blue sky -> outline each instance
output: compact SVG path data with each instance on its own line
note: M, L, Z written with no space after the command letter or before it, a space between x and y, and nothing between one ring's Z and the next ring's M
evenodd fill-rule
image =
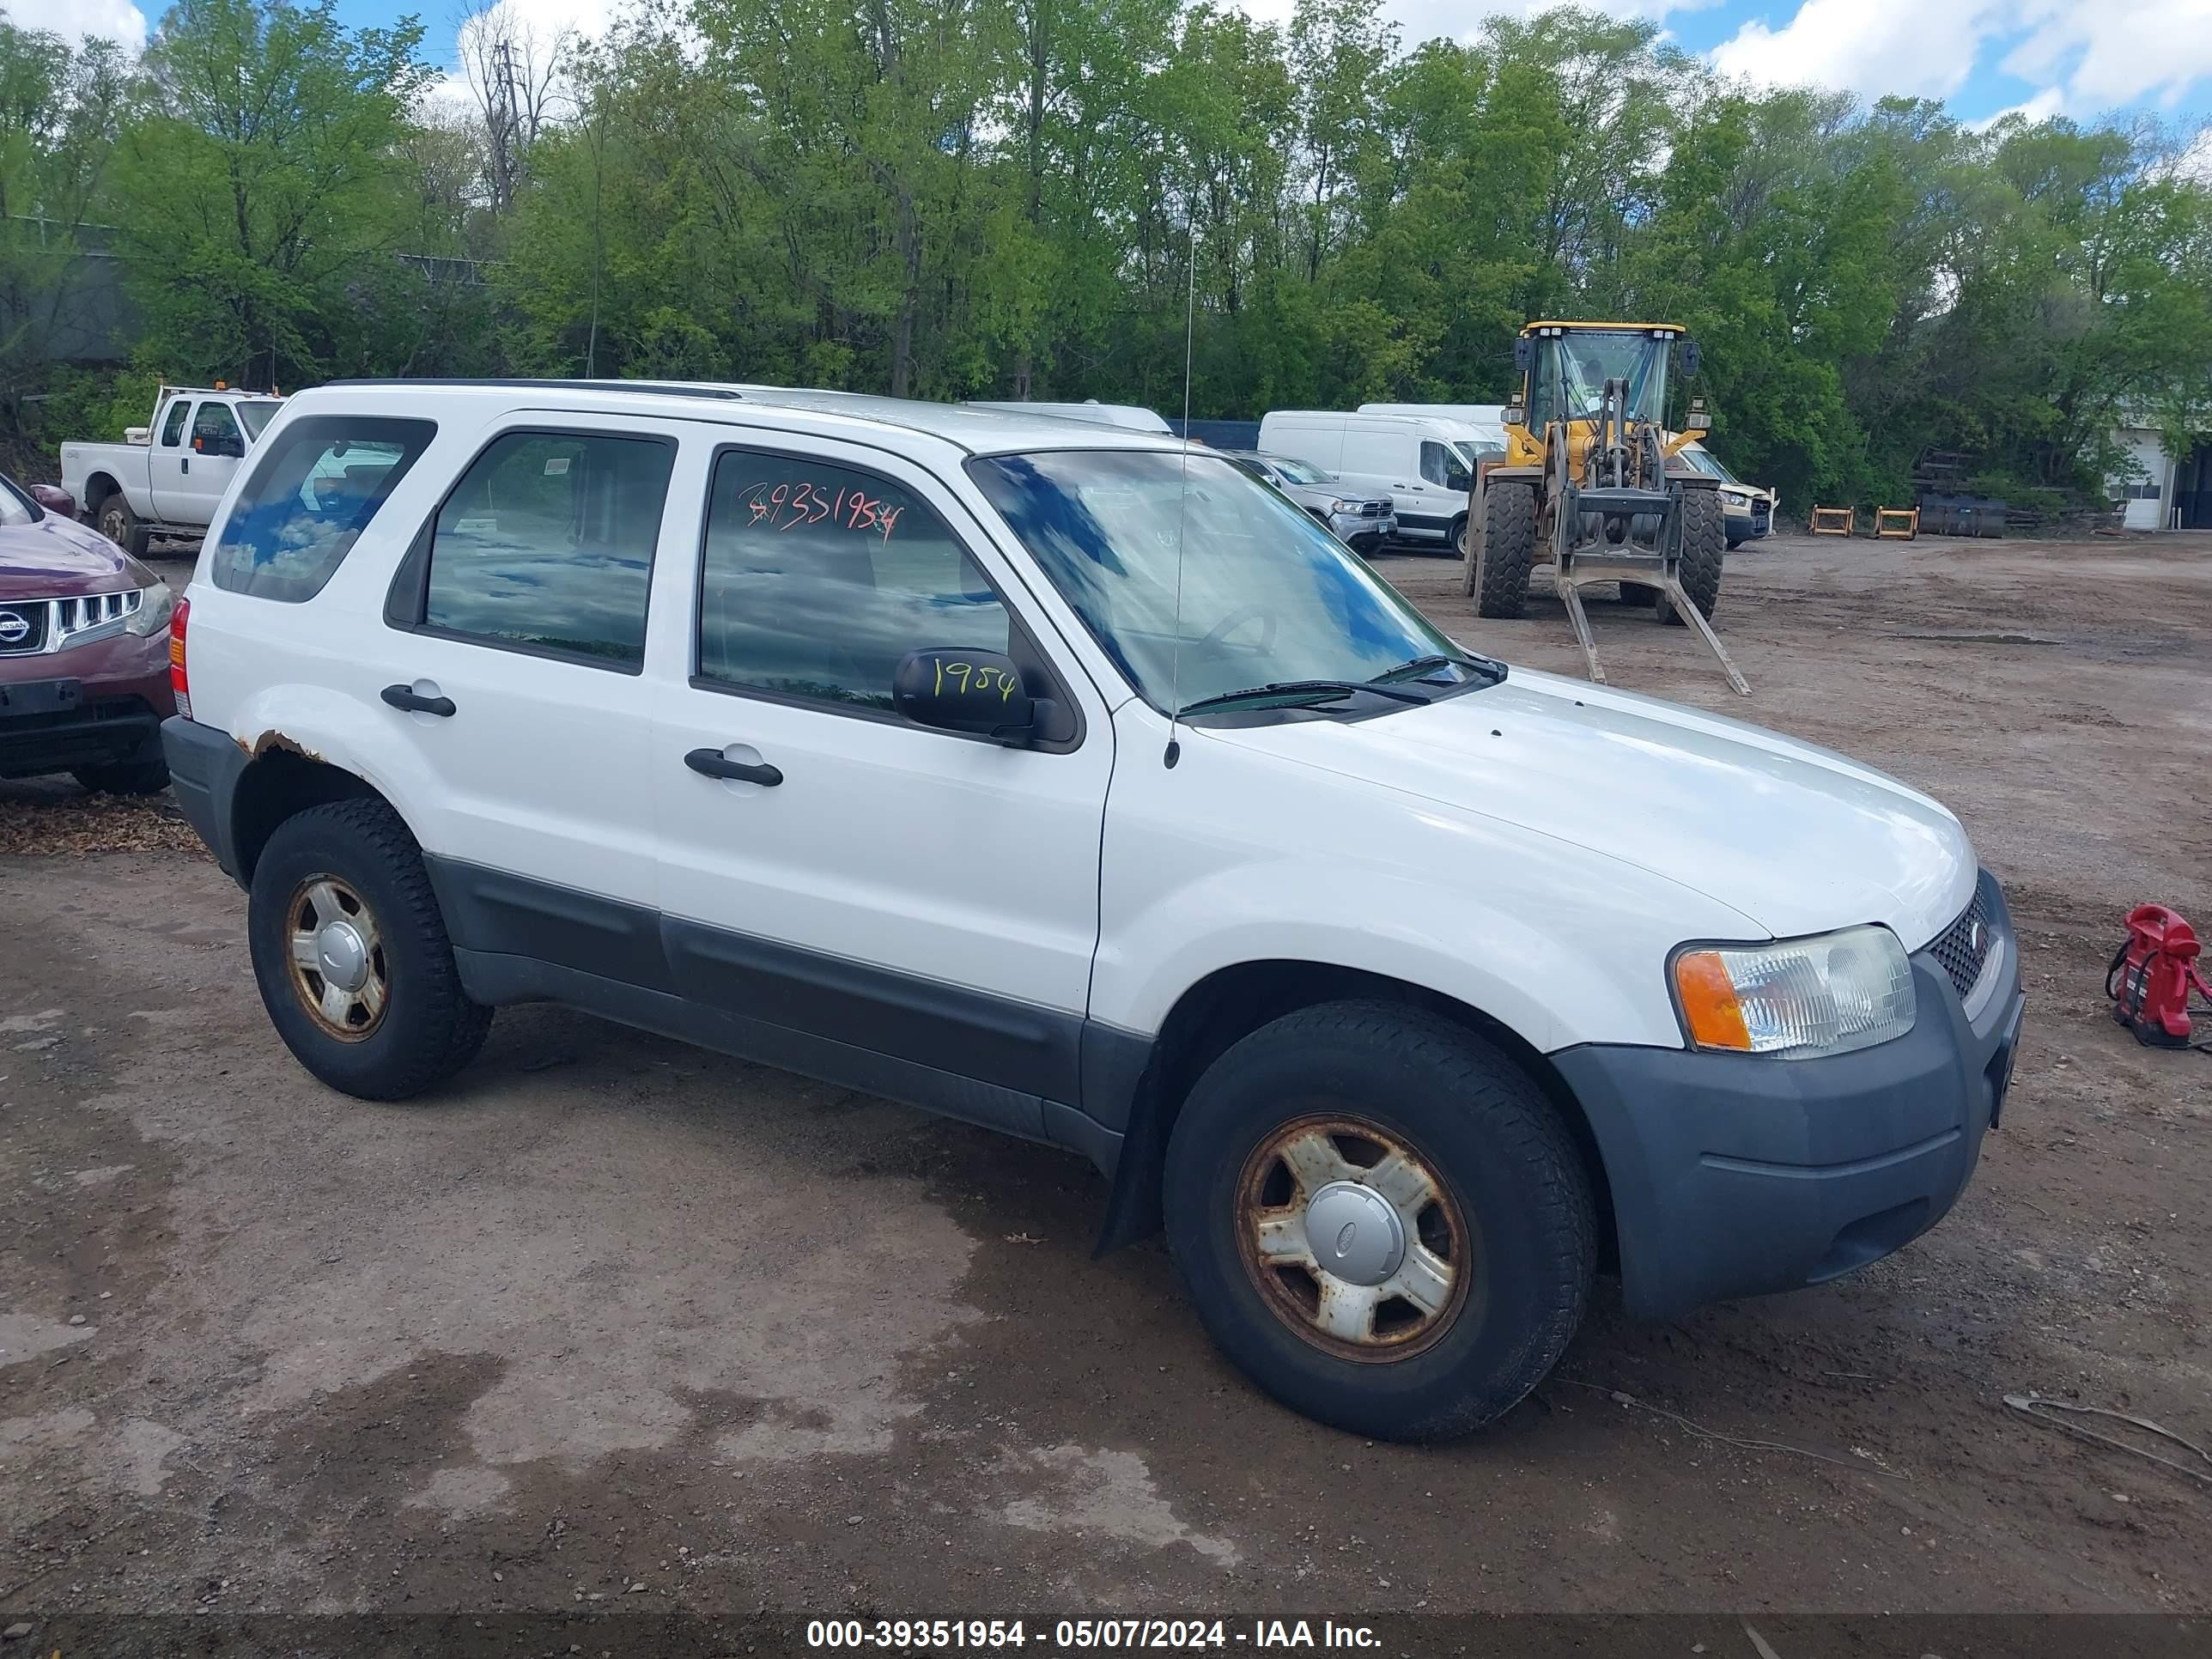
M1612 0L1659 21L1685 49L1709 56L1722 70L1761 82L1804 82L1848 88L1869 98L1891 93L1944 98L1961 118L1978 123L2016 107L2033 116L2061 113L2085 121L2109 113L2143 111L2191 127L2212 117L2212 0ZM1538 0L1385 0L1407 40L1468 33L1486 12L1536 10ZM453 63L459 0L340 0L340 12L350 24L386 23L412 9L426 22L426 55L445 65ZM160 0L64 0L71 32L110 33L136 46L160 10ZM542 28L597 27L622 0L507 0ZM1287 18L1292 0L1238 0L1257 17ZM0 0L0 7L21 14L21 0Z

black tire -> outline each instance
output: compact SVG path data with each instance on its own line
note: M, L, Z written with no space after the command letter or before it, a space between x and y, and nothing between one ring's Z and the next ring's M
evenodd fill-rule
M155 793L168 787L169 773L164 759L91 765L72 769L71 775L81 787L90 793L122 796L140 796Z
M1620 603L1641 608L1649 608L1660 596L1658 590L1639 583L1622 582L1618 588Z
M133 557L144 557L151 536L132 510L122 491L118 489L103 498L94 514L95 528Z
M1477 614L1487 619L1516 619L1523 614L1535 549L1536 493L1533 485L1522 480L1492 482L1486 489L1483 559Z
M1163 1184L1167 1237L1203 1324L1231 1359L1261 1388L1292 1409L1352 1433L1396 1440L1437 1439L1470 1432L1505 1413L1541 1380L1566 1347L1583 1316L1596 1261L1596 1224L1588 1179L1569 1133L1533 1081L1498 1048L1442 1018L1387 1002L1339 1002L1286 1015L1232 1046L1198 1081L1174 1127ZM1249 1171L1274 1136L1317 1114L1370 1124L1418 1155L1466 1223L1468 1287L1417 1346L1345 1357L1288 1314L1239 1245L1246 1226Z
M267 841L256 863L250 890L249 939L256 978L272 1022L294 1056L314 1076L334 1088L366 1100L396 1100L418 1094L450 1078L476 1055L489 1030L493 1010L468 1000L462 988L448 935L416 842L396 811L381 799L354 799L309 808L283 821ZM303 885L319 878L333 878L356 893L374 917L388 988L380 1018L367 1034L350 1039L332 1036L308 1008L305 994L295 984L289 949L293 902Z
M1468 535L1468 518L1463 514L1453 520L1449 530L1446 546L1447 555L1456 559L1464 560L1469 557L1471 553Z
M1743 538L1731 536L1726 538L1726 549L1729 551L1735 551L1742 544Z
M1726 542L1723 515L1717 493L1706 489L1685 489L1683 496L1683 539L1679 575L1684 590L1706 619L1714 616L1720 591ZM1674 625L1686 625L1662 594L1658 610L1663 621Z

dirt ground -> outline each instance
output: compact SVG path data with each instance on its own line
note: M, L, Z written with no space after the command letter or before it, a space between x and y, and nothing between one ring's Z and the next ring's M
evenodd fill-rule
M1395 1614L1653 1611L1746 1616L1790 1659L1790 1614L2212 1612L2212 1485L2023 1419L2002 1398L2029 1392L2133 1413L2212 1445L2212 1055L2144 1051L2107 1018L2100 978L2128 907L2156 897L2212 924L2212 538L2068 545L1778 540L1732 555L1719 620L1754 695L1735 699L1687 633L1606 601L1590 606L1613 683L1752 719L1853 753L1940 795L2006 884L2024 938L2031 1009L2015 1090L1960 1207L1926 1239L1843 1283L1650 1327L1626 1320L1610 1284L1554 1377L1492 1431L1442 1449L1368 1444L1289 1416L1249 1388L1208 1346L1158 1243L1091 1260L1106 1188L1079 1160L544 1007L503 1012L483 1058L439 1098L376 1108L322 1090L279 1047L253 991L239 891L155 814L90 823L67 782L0 786L0 846L60 836L130 851L0 858L0 1621L27 1623L40 1653L116 1614L185 1614L140 1632L147 1652L251 1613L458 1616L405 1651L447 1651L521 1614L544 1650L614 1650L611 1613L696 1615L729 1652L793 1648L792 1620L835 1615ZM1516 624L1474 621L1452 565L1393 559L1387 572L1465 643L1535 667L1577 669L1564 614L1547 591ZM1755 1655L1730 1616L1696 1651Z

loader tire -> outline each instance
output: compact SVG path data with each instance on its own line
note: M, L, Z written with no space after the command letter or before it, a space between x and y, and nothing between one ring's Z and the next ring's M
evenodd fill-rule
M1725 547L1725 523L1717 492L1707 489L1689 489L1683 494L1682 550L1679 574L1682 587L1708 621L1714 615L1721 586ZM1668 599L1659 595L1659 611L1662 619L1672 625L1685 625Z
M1535 489L1526 482L1509 481L1491 483L1486 490L1480 587L1477 608L1480 617L1514 620L1522 616L1535 550Z

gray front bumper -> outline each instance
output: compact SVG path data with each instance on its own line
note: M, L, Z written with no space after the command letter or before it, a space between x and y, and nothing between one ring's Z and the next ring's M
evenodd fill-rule
M1912 958L1917 1017L1908 1035L1875 1048L1826 1059L1792 1060L1667 1049L1590 1044L1552 1056L1589 1118L1611 1191L1626 1306L1639 1317L1669 1318L1712 1301L1821 1283L1880 1259L1936 1224L1966 1187L2008 1083L2024 1007L2015 938L1994 881L1984 878L1995 898L2002 976L1972 1018L1943 970L1925 950Z

